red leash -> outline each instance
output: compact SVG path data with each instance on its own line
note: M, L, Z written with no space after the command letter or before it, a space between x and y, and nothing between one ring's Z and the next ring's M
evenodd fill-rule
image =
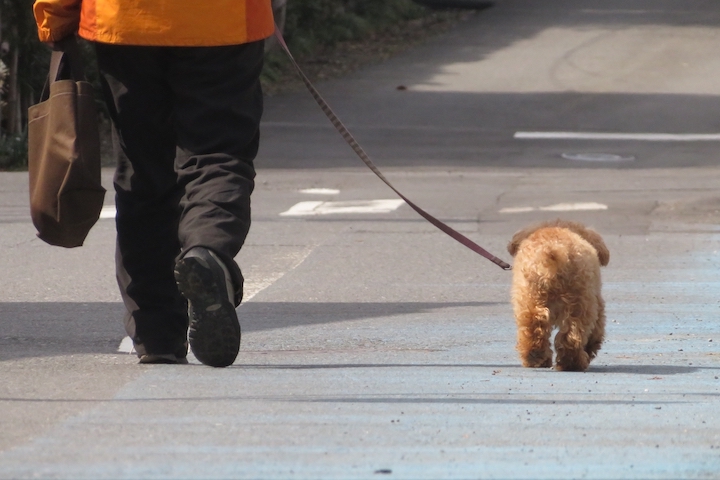
M306 86L319 106L345 140L367 167L415 211L429 222L448 235L463 245L494 263L506 271L513 268L507 263L492 254L471 240L428 213L406 197L392 185L378 169L342 122L338 118L304 73L292 55L282 35L276 25L275 37L287 55Z

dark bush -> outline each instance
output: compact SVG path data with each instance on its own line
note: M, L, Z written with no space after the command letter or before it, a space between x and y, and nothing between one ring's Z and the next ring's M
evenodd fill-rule
M0 170L12 170L23 169L27 167L27 132L15 136L11 135L0 136Z
M285 36L292 49L299 53L306 53L318 46L328 47L342 41L355 40L379 31L391 28L400 22L420 17L427 12L425 8L419 6L410 0L289 0L285 28Z

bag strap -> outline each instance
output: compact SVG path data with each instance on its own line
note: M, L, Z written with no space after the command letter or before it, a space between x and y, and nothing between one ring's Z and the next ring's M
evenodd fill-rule
M84 65L79 45L75 36L71 35L55 43L55 49L51 52L50 64L47 81L41 94L41 101L47 100L49 93L49 85L59 80L70 79L77 81L86 81Z
M436 218L418 206L393 186L379 170L371 160L349 131L336 115L304 73L292 55L277 25L274 34L304 83L316 102L343 138L358 156L374 174L390 188L416 212L433 225L466 247L484 257L505 270L511 270L512 266L498 258L462 234Z

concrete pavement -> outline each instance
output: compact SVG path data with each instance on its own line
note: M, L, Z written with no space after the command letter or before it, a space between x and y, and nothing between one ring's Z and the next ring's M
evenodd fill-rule
M668 18L663 9L683 10L678 2L504 2L472 19L452 33L384 64L320 87L389 178L413 200L501 257L512 232L532 221L560 216L585 222L603 234L612 255L603 275L608 314L608 339L586 374L521 368L515 352L508 274L447 238L405 206L383 213L330 213L295 217L280 215L301 202L362 202L394 198L391 192L356 160L303 93L269 99L251 234L238 259L247 279L247 301L238 309L245 335L236 365L220 370L202 366L140 366L132 356L115 352L123 336L113 270L113 220L100 220L82 249L61 250L38 241L27 218L27 183L24 173L0 173L0 270L6 280L0 303L0 478L213 478L400 478L404 479L717 478L720 465L720 329L718 325L720 274L717 142L679 143L515 140L518 130L582 130L592 118L594 130L614 132L712 133L715 93L703 89L696 104L677 101L692 98L689 86L617 97L593 91L587 78L533 104L527 96L455 95L472 72L456 66L455 54L471 57L485 70L484 58L510 57L491 70L507 73L507 85L520 74L510 40L488 45L470 39L496 32L525 37L537 77L578 48L563 36L548 44L554 19L581 38L594 27L577 17L602 16L602 27L666 47L715 48L717 6L703 2L682 3L696 14ZM617 163L571 161L561 157L566 152L632 155L636 160ZM434 78L443 69L456 80L437 80L447 91L428 96L420 91L421 78ZM615 62L616 43L593 42L595 61ZM663 70L649 62L638 62L633 75L649 77ZM698 85L700 73L682 75L664 64L681 85ZM490 80L479 74L476 89L490 91ZM619 114L624 103L649 109L626 108L637 122ZM622 90L611 77L607 90ZM409 64L418 80L408 81ZM676 116L665 114L683 104Z

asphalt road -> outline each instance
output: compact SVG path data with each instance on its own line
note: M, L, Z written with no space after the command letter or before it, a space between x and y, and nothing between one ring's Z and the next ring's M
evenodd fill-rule
M500 0L448 33L394 59L318 87L388 178L411 199L506 261L505 245L514 232L530 222L559 217L582 221L601 232L612 254L603 276L609 323L606 342L587 373L522 368L514 350L515 328L509 301L510 275L453 241L417 216L363 166L304 92L267 98L252 231L238 259L247 279L246 300L238 309L244 331L241 352L233 367L137 365L135 356L117 351L124 336L113 268L114 226L110 218L100 220L82 249L54 249L37 240L28 218L26 173L0 173L0 273L0 478L265 479L400 479L720 478L720 302L719 151L720 5L706 1Z

